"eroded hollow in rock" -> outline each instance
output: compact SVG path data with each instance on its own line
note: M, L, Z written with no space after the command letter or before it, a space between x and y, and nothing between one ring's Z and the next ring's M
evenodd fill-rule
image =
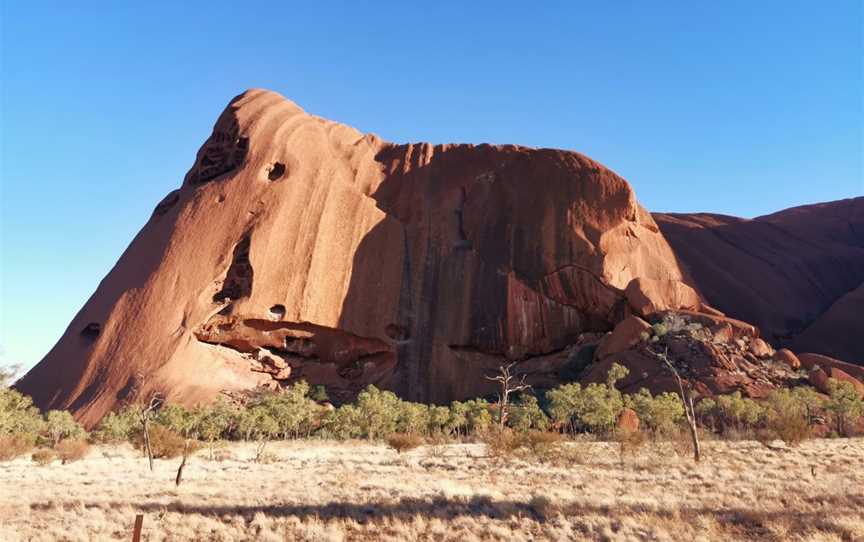
M286 309L284 305L278 304L272 306L269 310L270 316L274 319L282 319L286 313Z
M251 233L247 233L238 243L234 248L232 262L227 272L221 289L213 297L213 302L220 302L226 300L234 300L247 297L251 292L253 277L253 270L249 256L251 240Z
M405 327L397 324L389 324L385 329L386 335L392 339L398 341L405 341L410 338L410 334L409 330Z
M275 181L282 177L285 174L286 168L285 164L280 162L275 162L269 167L268 176L269 181Z
M98 337L101 331L101 324L94 322L90 322L92 323L87 324L81 332L81 336L87 339L94 340Z

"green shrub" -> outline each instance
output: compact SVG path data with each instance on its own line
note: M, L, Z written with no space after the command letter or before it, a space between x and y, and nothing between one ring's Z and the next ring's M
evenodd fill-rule
M740 431L756 427L763 419L766 413L764 408L758 403L751 399L742 397L740 390L730 394L717 396L716 401L717 407L724 425L724 432L730 427Z
M388 391L381 391L373 385L370 385L357 396L356 407L358 409L361 435L372 440L378 440L388 434L396 432L400 405L400 401L396 395Z
M606 434L611 432L624 405L622 394L615 387L616 382L628 374L628 369L614 362L607 375L607 380L605 384L592 383L584 387L577 383L563 385L546 393L549 413L553 420L571 431L579 429Z
M60 441L65 439L78 440L82 439L87 435L82 426L75 421L70 412L63 410L52 410L46 413L45 418L44 430L47 435L48 441L52 447L56 447Z
M278 392L263 392L248 403L247 408L257 408L265 410L276 423L278 429L275 436L283 439L304 437L310 434L316 422L319 408L316 402L309 398L309 385L304 381L299 381L293 385Z
M96 429L91 435L94 440L105 443L115 443L130 440L137 429L139 425L136 413L130 408L125 408L117 412L109 412L99 423Z
M832 414L834 419L836 432L842 436L850 436L850 425L864 415L864 401L859 397L855 388L852 383L829 378L828 383L830 397L825 406Z
M356 406L349 404L345 404L327 413L323 419L321 432L322 436L339 440L345 440L355 438L361 437L360 420L360 413Z
M772 392L768 397L766 403L766 416L767 432L769 436L783 440L788 445L793 446L810 437L808 405L802 400L802 396L788 389L780 389Z
M634 410L637 414L641 423L656 435L665 435L671 433L685 417L684 405L677 394L666 392L654 397L646 388L641 388L636 394L624 396L625 405Z
M34 438L43 431L44 422L37 408L32 405L32 399L11 388L0 388L0 437L12 435L30 435Z
M542 431L546 430L549 425L549 420L547 416L540 407L536 397L529 393L521 395L515 403L511 406L507 422L509 426L520 432L526 432L532 429Z
M309 394L310 399L319 403L330 401L328 395L326 391L326 387L322 385L316 385L311 387Z

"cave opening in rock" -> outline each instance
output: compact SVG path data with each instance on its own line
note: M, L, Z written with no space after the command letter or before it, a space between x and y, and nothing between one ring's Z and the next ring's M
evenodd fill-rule
M90 340L95 340L99 335L101 331L101 325L95 322L91 322L84 327L80 334L83 337Z
M271 317L278 320L283 318L286 312L285 305L277 304L272 306L269 310Z
M282 177L286 171L286 167L284 163L279 162L275 162L270 168L268 174L268 179L271 181L275 181Z

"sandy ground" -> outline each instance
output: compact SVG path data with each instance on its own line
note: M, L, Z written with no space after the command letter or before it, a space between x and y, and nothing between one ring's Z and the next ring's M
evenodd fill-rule
M483 444L458 444L422 447L401 455L382 445L309 441L270 444L270 463L252 463L253 446L234 443L222 449L230 458L211 462L205 449L190 459L180 488L173 483L179 460L157 461L155 473L148 472L146 461L128 447L94 447L85 459L66 465L37 466L27 457L0 464L0 540L130 540L135 513L145 514L143 540L298 540L321 541L362 540L669 540L864 540L864 439L812 440L790 450L778 442L770 449L756 442L706 442L705 459L700 465L674 454L668 445L648 445L622 456L614 443L571 443L576 459L556 464L488 458Z

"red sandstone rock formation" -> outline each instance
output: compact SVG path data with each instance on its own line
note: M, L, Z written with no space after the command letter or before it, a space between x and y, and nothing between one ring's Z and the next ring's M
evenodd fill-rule
M190 404L258 385L279 385L301 379L327 386L332 397L346 398L372 382L412 400L441 402L494 392L484 375L506 360L517 359L536 381L552 378L569 360L568 346L586 332L607 331L631 311L624 290L637 277L663 286L647 291L654 308L678 307L688 291L675 285L682 277L674 256L650 214L639 205L628 183L595 161L574 152L513 146L394 144L311 115L276 93L253 89L235 98L221 115L180 188L168 194L49 354L17 386L43 408L69 408L88 426L133 394L161 390L169 399Z
M769 343L790 348L796 352L816 352L864 365L864 342L860 339L864 329L864 197L793 208L751 220L719 215L701 214L654 214L655 218L693 284L709 303L731 316L755 324Z

